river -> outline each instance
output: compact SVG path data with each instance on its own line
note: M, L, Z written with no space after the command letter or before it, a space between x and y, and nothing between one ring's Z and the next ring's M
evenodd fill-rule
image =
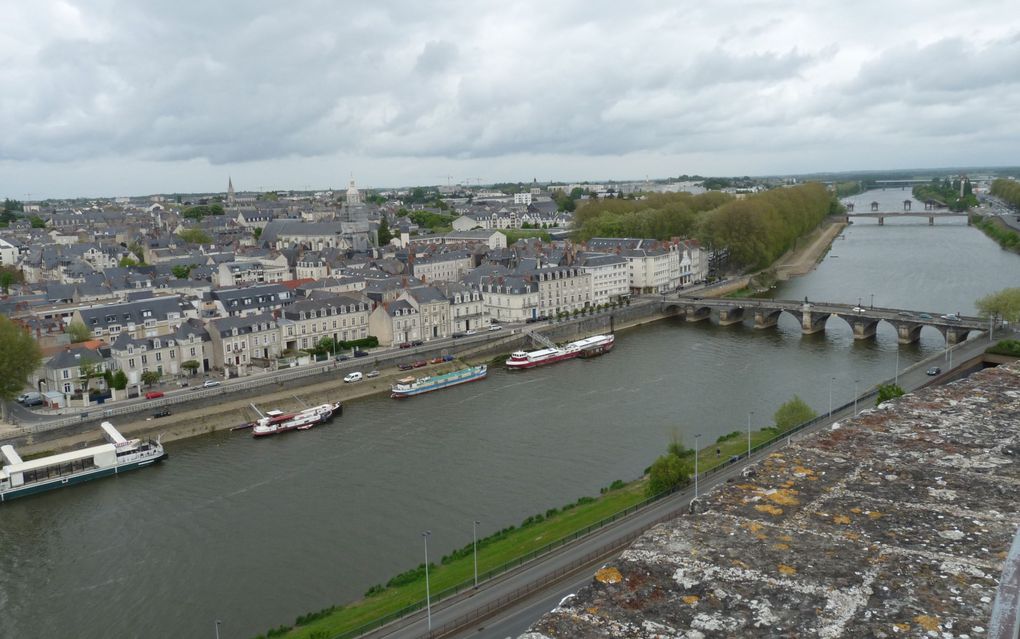
M488 380L400 402L382 396L353 401L332 425L257 442L246 434L222 432L169 444L170 460L156 468L0 505L0 637L74 636L79 638L212 636L214 619L222 619L221 637L250 637L307 612L359 597L367 588L423 561L420 531L430 529L432 559L470 542L474 519L482 536L583 495L594 495L615 479L635 479L676 435L691 445L700 431L702 446L727 432L745 428L749 410L761 427L781 403L798 394L819 412L827 410L830 388L837 404L851 400L855 378L861 389L893 375L897 346L893 329L882 324L875 340L855 342L846 323L831 318L824 334L802 337L797 320L784 315L776 329L757 331L745 325L725 327L668 320L621 333L612 355L513 374L493 369ZM931 311L972 313L976 297L1017 283L1020 261L959 218L928 227L926 218L853 223L813 273L778 286L776 297L871 304ZM924 329L920 343L898 348L902 368L945 347L937 330ZM862 193L860 203L884 197L902 204L903 191Z

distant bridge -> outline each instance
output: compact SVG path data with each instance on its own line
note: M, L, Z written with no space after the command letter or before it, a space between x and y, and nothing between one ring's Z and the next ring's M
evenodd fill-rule
M967 219L968 227L971 223L968 212L959 212L941 211L936 213L928 212L903 212L895 211L892 212L849 213L845 215L845 221L849 223L856 218L878 218L878 225L884 225L885 218L906 218L908 217L921 218L927 217L929 226L934 226L936 219L958 217L963 217Z
M920 312L906 309L872 308L826 302L814 302L749 298L741 299L715 299L688 297L664 300L664 310L673 310L690 322L707 320L715 313L721 326L739 323L752 318L755 329L774 327L783 313L791 314L800 322L803 334L811 334L823 331L827 320L833 316L841 318L852 327L855 340L873 338L880 322L885 322L896 328L899 344L908 344L918 341L922 327L929 326L939 331L950 345L965 340L971 331L984 331L992 327L988 319L969 316L941 315L935 312Z

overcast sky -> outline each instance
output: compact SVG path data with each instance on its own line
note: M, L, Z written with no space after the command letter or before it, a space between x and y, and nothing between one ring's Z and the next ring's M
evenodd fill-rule
M751 175L863 169L1020 164L1020 7L1015 0L702 1L405 1L343 2L331 0L0 0L0 197L28 198L224 190L229 174L239 190L341 187L352 174L360 186L544 180L634 179L684 174Z

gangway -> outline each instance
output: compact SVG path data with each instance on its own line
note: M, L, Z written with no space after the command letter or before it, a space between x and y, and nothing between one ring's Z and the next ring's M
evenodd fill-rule
M558 345L548 338L541 334L535 331L524 331L532 340L541 345L551 349L559 348Z

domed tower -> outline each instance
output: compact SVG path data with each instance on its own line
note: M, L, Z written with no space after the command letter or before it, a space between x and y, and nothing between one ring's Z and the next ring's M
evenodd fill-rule
M349 183L349 186L346 193L346 201L348 206L358 205L362 203L361 195L355 184L355 180L352 178Z

